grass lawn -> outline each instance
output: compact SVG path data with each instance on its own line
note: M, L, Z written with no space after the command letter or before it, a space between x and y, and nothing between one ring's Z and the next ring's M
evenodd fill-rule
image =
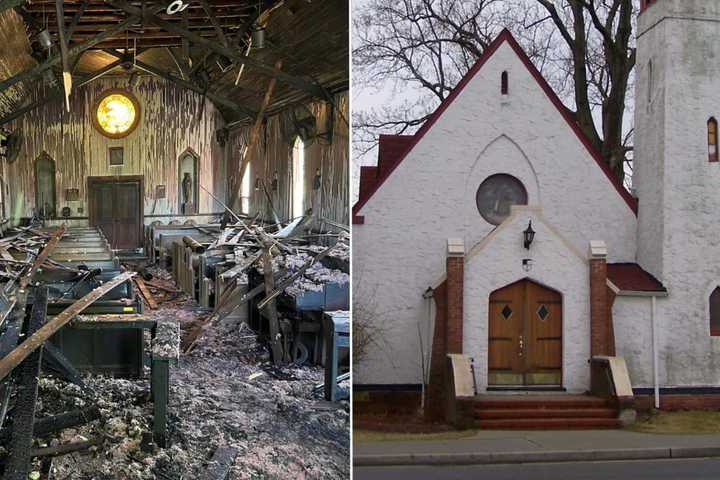
M720 412L716 411L679 411L675 412L655 412L650 415L639 415L636 424L627 428L628 430L642 433L667 434L720 433Z
M406 441L426 441L449 440L453 440L471 437L477 434L476 430L450 431L431 433L408 433L388 432L354 429L353 432L353 442L374 442L391 441L395 442Z

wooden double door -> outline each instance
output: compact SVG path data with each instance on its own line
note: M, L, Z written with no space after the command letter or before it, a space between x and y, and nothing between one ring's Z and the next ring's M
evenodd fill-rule
M522 387L527 386L560 386L562 382L562 297L560 293L526 279L512 284L493 292L490 297L489 319L488 386Z
M143 194L143 176L119 176L115 177L88 177L89 203L89 220L91 226L98 226L110 243L113 249L134 249L142 246L143 206L142 202Z

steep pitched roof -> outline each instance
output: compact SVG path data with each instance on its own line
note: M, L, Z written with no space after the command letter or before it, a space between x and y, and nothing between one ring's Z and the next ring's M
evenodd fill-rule
M507 43L515 52L550 100L571 128L631 210L637 215L637 200L624 187L621 182L612 172L600 153L593 147L587 136L583 133L572 114L564 105L532 62L509 30L504 29L500 34L488 47L483 54L452 91L414 135L409 136L387 135L381 135L379 147L379 160L378 169L371 174L376 178L370 177L371 171L365 170L367 174L361 194L353 209L352 215L354 224L364 224L364 218L358 215L360 210L423 137L483 66L495 53L502 44ZM382 161L383 149L392 151L391 160ZM361 186L363 181L361 169Z

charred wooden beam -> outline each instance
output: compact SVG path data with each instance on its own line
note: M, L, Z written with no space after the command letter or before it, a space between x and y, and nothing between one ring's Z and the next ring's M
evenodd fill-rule
M273 361L275 365L281 364L284 360L284 350L281 341L281 337L280 326L276 302L271 299L266 305L270 338L269 339L270 346L273 356ZM271 292L275 287L272 263L271 249L274 243L267 241L263 249L262 263L263 267L265 290L266 293Z
M33 432L35 417L35 410L38 392L38 382L42 353L42 348L33 350L22 362L17 371L18 383L16 397L16 406L14 411L5 478L9 480L27 480L30 468L30 461L32 456ZM28 334L32 335L41 329L46 317L48 296L47 287L40 287L35 289L33 307L28 328Z
M102 445L104 442L104 437L96 437L96 438L86 441L68 443L55 446L36 449L32 451L31 456L35 458L40 457L52 457L64 455L75 452L87 450L94 446Z
M54 93L35 101L11 113L0 119L0 126L4 125L16 119L21 117L27 113L46 104L63 99L65 95L61 92L56 91ZM122 65L122 61L118 60L85 77L77 84L75 88L78 89L94 81L108 73L114 69Z
M79 22L85 11L88 5L88 1L84 1L81 5L80 9L75 13L70 24L67 28L66 37L66 41L69 43L75 30L78 26Z
M95 406L85 408L71 411L53 416L36 419L33 430L33 435L35 438L44 436L66 429L84 425L101 418L101 413L99 407ZM10 430L4 430L0 439L0 443L7 445L10 439ZM44 350L43 355L47 352Z
M258 113L248 108L240 105L222 96L208 92L190 81L181 79L170 72L164 71L138 60L135 63L135 67L144 71L173 82L185 88L193 91L202 95L206 95L212 102L219 106L224 107L248 117L252 118Z
M133 6L123 0L106 0L107 3L121 9L131 15L136 16L141 16L145 22L151 23L186 39L193 44L229 58L239 64L244 64L265 75L276 78L291 86L323 100L327 100L330 96L319 84L288 74L261 62L251 57L246 56L239 52L207 39L188 30L177 24L163 20L156 15Z
M230 46L227 38L214 12L212 7L207 0L199 0L199 2L203 8L215 31L218 39L226 48Z
M98 287L64 310L41 328L22 344L0 360L0 380L5 378L29 355L41 346L54 334L61 328L90 305L114 288L126 281L132 278L135 274L134 272L126 272L117 276L111 280Z
M64 378L68 381L85 389L85 385L79 372L58 348L49 341L45 343L43 361Z
M113 27L80 44L74 46L67 51L68 56L76 56L89 49L121 33L128 27L141 19L139 16L130 16ZM4 91L16 84L23 81L33 79L41 75L47 70L60 63L62 59L60 55L56 55L42 63L36 65L18 74L0 82L0 92Z
M64 223L56 231L39 254L35 259L30 269L21 279L19 284L21 289L25 289L34 276L49 257L65 232L66 228Z
M36 420L34 427L34 437L40 437L62 430L75 427L86 424L101 418L101 413L99 407L95 406L72 411Z
M184 80L188 78L186 64L188 63L179 58L175 52L171 47L166 47L166 50L174 62L177 67L181 77Z

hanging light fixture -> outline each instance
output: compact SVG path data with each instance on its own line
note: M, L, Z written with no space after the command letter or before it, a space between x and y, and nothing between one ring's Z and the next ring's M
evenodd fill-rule
M38 34L37 38L42 47L48 50L52 47L52 41L50 33L48 29L47 28L43 30Z
M256 177L256 178L255 182L254 187L256 191L259 191L261 186L261 181L259 177Z
M532 244L536 232L532 229L532 223L530 220L527 229L523 232L524 238L524 247L529 250L531 244Z
M257 23L251 33L251 41L254 48L259 49L264 48L265 36L265 28L263 24ZM258 2L257 11L259 17L262 9L261 2Z
M276 170L273 175L272 184L272 191L278 191L279 185L278 173L277 170Z
M251 35L252 44L255 49L262 49L264 48L266 28L258 24L252 32Z

